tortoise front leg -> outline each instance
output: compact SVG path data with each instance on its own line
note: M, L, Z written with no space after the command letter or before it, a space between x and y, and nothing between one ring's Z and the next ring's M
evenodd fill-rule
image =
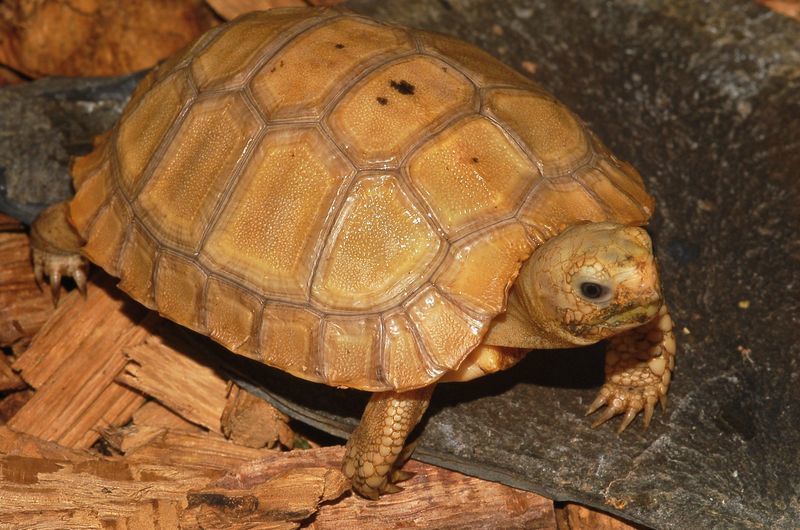
M674 365L676 346L673 329L673 323L666 306L664 304L658 313L650 322L609 339L605 363L605 383L586 414L591 414L604 405L608 406L591 426L596 427L618 414L625 414L617 432L623 431L640 411L644 411L644 427L649 426L656 403L660 403L663 410L666 406L668 390Z
M375 499L384 493L391 493L401 490L394 484L410 477L401 468L413 452L414 444L405 445L405 440L421 419L427 408L435 385L405 392L391 392L374 393L366 407L360 423L347 442L345 455L342 466L343 473L351 480L354 490L365 497Z
M53 303L57 304L60 291L61 278L66 277L72 277L80 291L85 294L88 266L86 259L79 253L83 242L68 220L68 211L69 207L67 202L61 202L52 205L43 211L34 221L31 228L31 251L36 281L41 286L46 275L50 284Z

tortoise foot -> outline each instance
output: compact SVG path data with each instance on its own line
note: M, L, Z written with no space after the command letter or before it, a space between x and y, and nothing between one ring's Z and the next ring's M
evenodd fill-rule
M45 277L50 285L50 290L54 305L58 302L62 278L69 277L73 279L81 293L85 295L88 269L88 262L80 253L82 242L70 224L67 217L68 207L66 201L51 206L41 213L32 225L31 234L31 254L36 281L41 288L45 282Z
M606 408L591 426L596 427L617 415L625 414L617 431L622 432L640 412L644 412L644 428L648 427L654 413L655 405L659 402L664 410L667 403L667 393L671 378L671 372L674 367L675 345L672 319L664 305L657 316L648 323L610 339L606 359L606 381L585 414L590 415L605 405Z
M410 478L414 475L401 469L413 452L416 443L405 444L406 438L418 423L427 408L433 388L432 386L403 393L391 392L373 394L366 408L361 422L348 441L342 467L343 472L351 480L353 491L369 499L376 499L382 494L399 492L403 489L396 484Z

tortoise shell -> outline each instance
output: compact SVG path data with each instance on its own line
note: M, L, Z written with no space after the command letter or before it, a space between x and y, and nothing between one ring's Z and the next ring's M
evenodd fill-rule
M532 82L474 46L450 37L381 23L349 12L329 9L279 9L246 15L215 29L149 74L139 85L117 125L73 169L77 191L70 208L71 219L86 242L83 252L89 259L121 279L120 287L140 302L183 325L207 335L233 351L312 381L373 391L422 387L455 370L480 343L492 319L504 310L507 296L521 265L539 244L575 222L608 220L640 225L648 220L653 205L636 170L614 158L571 112Z

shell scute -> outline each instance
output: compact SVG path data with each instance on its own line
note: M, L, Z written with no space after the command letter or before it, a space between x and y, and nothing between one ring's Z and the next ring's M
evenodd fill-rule
M324 376L326 383L335 386L360 387L371 384L375 381L376 361L378 356L374 354L380 350L381 335L380 321L377 317L355 318L341 318L331 317L326 319L322 341L325 353L323 363Z
M445 231L451 237L509 217L515 212L539 176L539 170L505 133L486 117L469 116L432 138L415 152L408 164L408 174Z
M433 58L416 55L393 63L373 71L346 93L333 109L327 123L336 139L354 161L362 166L395 167L400 163L411 145L425 133L453 115L471 109L476 96L474 87L464 75Z
M260 358L264 363L278 367L292 374L305 379L322 382L319 367L319 343L321 319L317 314L302 308L273 304L269 304L264 308L260 334Z
M243 154L260 127L260 123L241 97L235 93L206 99L194 104L150 176L145 182L134 203L136 209L148 228L169 244L181 249L192 251L199 245L202 236L209 225L221 196L226 189Z
M455 370L468 353L479 344L481 338L485 331L483 328L486 323L465 313L462 309L445 297L435 287L430 286L419 293L407 306L407 313L418 333L430 360L439 370Z
M116 144L121 182L122 187L127 196L131 196L156 151L162 143L168 131L176 121L181 111L193 95L184 71L177 71L143 95L129 115L120 122Z
M289 128L280 128L269 131L260 142L214 226L201 252L200 259L210 268L228 273L258 292L266 292L285 300L306 303L313 263L309 257L314 255L323 240L334 209L335 200L355 172L352 167L315 127Z
M508 125L523 141L539 164L544 177L549 178L569 174L582 165L590 161L592 154L590 139L581 123L568 109L551 97L524 90L502 88L487 91L484 104L487 112Z
M325 307L350 311L374 311L386 306L398 305L419 284L440 250L442 243L439 236L427 221L425 216L408 197L394 175L371 175L357 181L344 204L327 242L312 289L312 298Z
M463 239L453 246L434 283L450 298L475 312L491 316L499 313L504 309L507 292L517 275L522 262L530 255L533 249L527 238L524 227L516 221L493 230L480 233L475 236Z
M291 42L257 72L251 82L251 89L255 99L272 119L299 118L318 118L329 101L334 97L365 69L389 56L410 52L414 46L407 32L399 29L382 26L368 20L354 17L342 17L308 31Z

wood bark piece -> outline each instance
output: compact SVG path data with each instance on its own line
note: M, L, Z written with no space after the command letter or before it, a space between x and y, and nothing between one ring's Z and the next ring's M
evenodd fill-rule
M411 460L404 469L416 475L400 485L405 489L401 494L384 496L375 502L353 495L348 496L335 503L323 505L308 527L320 530L339 530L343 528L375 529L442 528L555 528L555 517L552 501L533 493L463 475L459 473ZM244 489L263 482L272 475L300 467L315 467L338 468L344 455L344 447L337 446L312 450L284 452L274 459L249 462L210 486L219 488Z
M30 347L15 363L14 368L21 371L22 378L38 391L8 423L10 428L72 447L88 448L96 442L102 429L128 422L131 416L145 401L144 395L113 381L117 374L125 367L127 360L121 349L141 342L151 333L146 326L155 326L160 320L153 315L146 319L147 310L123 297L113 287L113 279L95 270L95 277L100 284L90 283L85 301L76 291L68 295L32 342Z
M213 433L199 434L167 430L128 452L125 457L127 461L145 464L172 466L188 469L223 471L227 471L250 461L273 458L278 452L266 449L256 449L239 446Z
M251 394L232 382L229 389L226 406L223 412L221 420L222 432L229 439L235 443L249 447L258 448L264 447L273 448L279 444L289 448L293 447L294 433L288 425L289 418L262 399Z
M206 0L214 11L224 19L229 20L247 12L282 7L309 6L309 5L324 6L336 5L344 0Z
M153 0L146 2L132 2L124 0L85 0L66 2L59 0L6 0L0 3L0 62L21 73L34 78L50 75L83 76L101 76L120 75L150 67L183 47L216 23L215 17L202 0Z
M124 353L130 360L118 380L126 385L139 390L143 393L153 397L188 420L221 434L220 419L226 404L227 381L217 373L213 358L202 351L209 346L200 343L188 334L178 330L178 326L168 326L169 345L157 336L150 337L141 344L127 348Z
M0 230L0 291L0 347L18 345L25 346L53 312L54 308L49 295L41 290L36 284L30 259L30 249L27 235L23 233L7 232ZM0 227L13 228L9 219L0 218Z
M301 522L315 514L322 502L331 501L340 497L349 489L349 480L337 469L321 467L303 467L282 472L251 489L222 489L212 487L197 491L190 491L188 495L189 510L185 511L182 518L184 525L190 525L196 522L205 527L212 525L222 528L248 528L254 524L263 525L269 528L299 528Z

